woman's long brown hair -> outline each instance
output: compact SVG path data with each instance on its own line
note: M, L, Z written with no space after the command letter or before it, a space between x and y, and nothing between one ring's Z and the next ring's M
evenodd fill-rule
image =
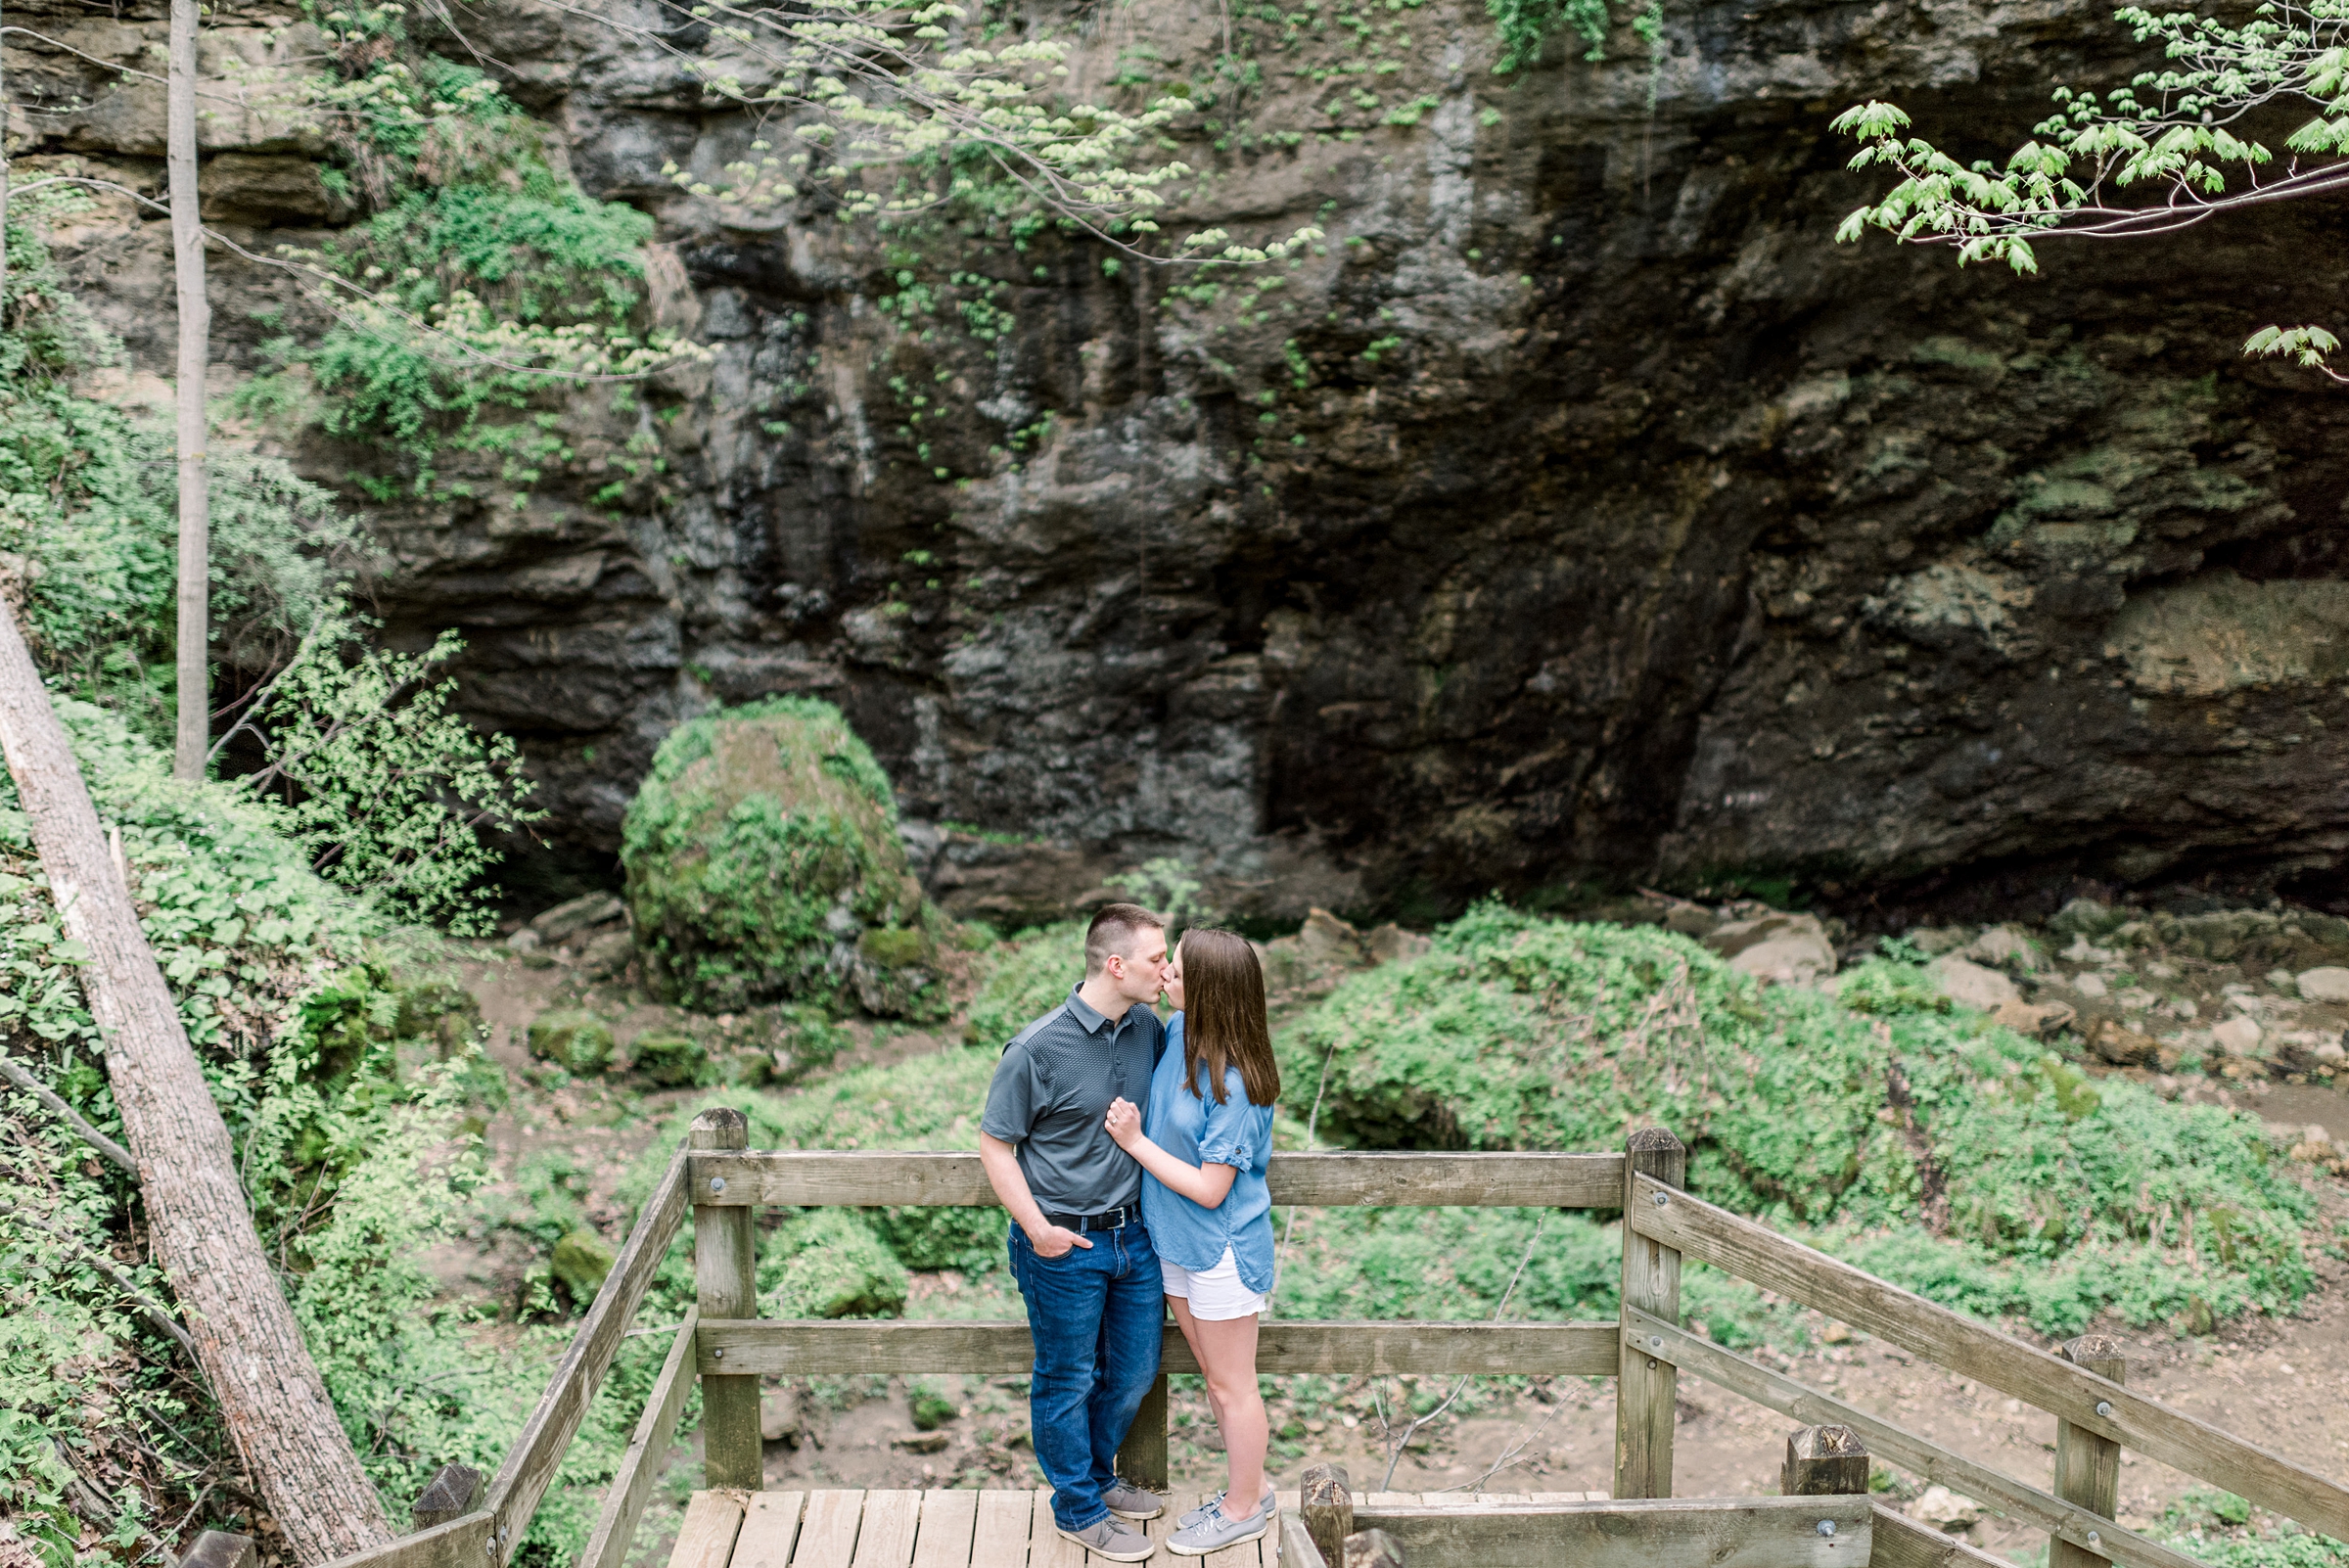
M1185 997L1184 1063L1189 1091L1199 1096L1199 1067L1204 1061L1216 1103L1227 1104L1226 1072L1231 1065L1239 1066L1248 1101L1259 1107L1273 1105L1279 1094L1279 1076L1269 1040L1264 981L1253 944L1233 932L1194 928L1182 935L1179 947Z

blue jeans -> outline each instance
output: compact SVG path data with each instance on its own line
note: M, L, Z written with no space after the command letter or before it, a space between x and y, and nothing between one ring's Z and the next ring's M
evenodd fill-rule
M1165 1312L1162 1274L1146 1227L1137 1221L1112 1231L1089 1232L1090 1249L1075 1247L1059 1258L1041 1258L1017 1223L1009 1231L1011 1270L1025 1300L1036 1349L1031 1397L1032 1441L1040 1467L1052 1486L1055 1522L1066 1530L1084 1530L1109 1514L1101 1493L1115 1481L1115 1456L1158 1373Z

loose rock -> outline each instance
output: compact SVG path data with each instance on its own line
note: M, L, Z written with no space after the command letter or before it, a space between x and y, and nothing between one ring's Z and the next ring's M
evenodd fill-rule
M1932 962L1926 968L1936 979L1944 994L1961 1005L1994 1012L2007 1002L2020 1002L2020 992L2013 982L2003 974L1961 957L1947 955Z
M2349 1002L2349 967L2324 966L2301 972L2296 978L2297 990L2304 1000L2321 1002Z
M1834 948L1821 923L1813 915L1773 912L1760 917L1724 924L1703 940L1706 946L1737 968L1768 984L1806 985L1836 972Z
M1951 1492L1947 1487L1936 1485L1928 1488L1909 1505L1906 1511L1913 1518L1948 1533L1962 1532L1980 1521L1982 1514L1978 1506Z

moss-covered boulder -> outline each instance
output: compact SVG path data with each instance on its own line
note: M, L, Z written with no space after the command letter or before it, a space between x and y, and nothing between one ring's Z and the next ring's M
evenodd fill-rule
M777 1237L776 1248L788 1257L771 1288L761 1292L765 1314L788 1318L834 1318L850 1316L893 1315L902 1309L909 1287L908 1271L868 1224L852 1214L838 1210L819 1210L791 1224Z
M665 1086L675 1086L705 1082L715 1075L711 1054L699 1041L687 1036L666 1032L658 1032L637 1038L629 1049L634 1068L653 1083Z
M578 1074L598 1073L611 1061L615 1041L609 1026L589 1013L573 1010L558 1010L541 1015L530 1025L526 1038L529 1053Z
M870 751L830 704L805 698L779 698L692 719L667 738L624 819L622 848L631 912L652 988L668 999L709 1009L731 1009L770 999L850 993L871 1012L920 1018L944 1016L946 1002L939 965L941 917L927 906L902 850L890 782Z

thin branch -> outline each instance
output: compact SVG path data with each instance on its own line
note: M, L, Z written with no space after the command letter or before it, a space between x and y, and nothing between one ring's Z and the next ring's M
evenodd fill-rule
M137 1178L140 1175L137 1163L125 1148L99 1131L69 1105L18 1064L4 1049L0 1049L0 1077L30 1096L65 1123L103 1156Z

